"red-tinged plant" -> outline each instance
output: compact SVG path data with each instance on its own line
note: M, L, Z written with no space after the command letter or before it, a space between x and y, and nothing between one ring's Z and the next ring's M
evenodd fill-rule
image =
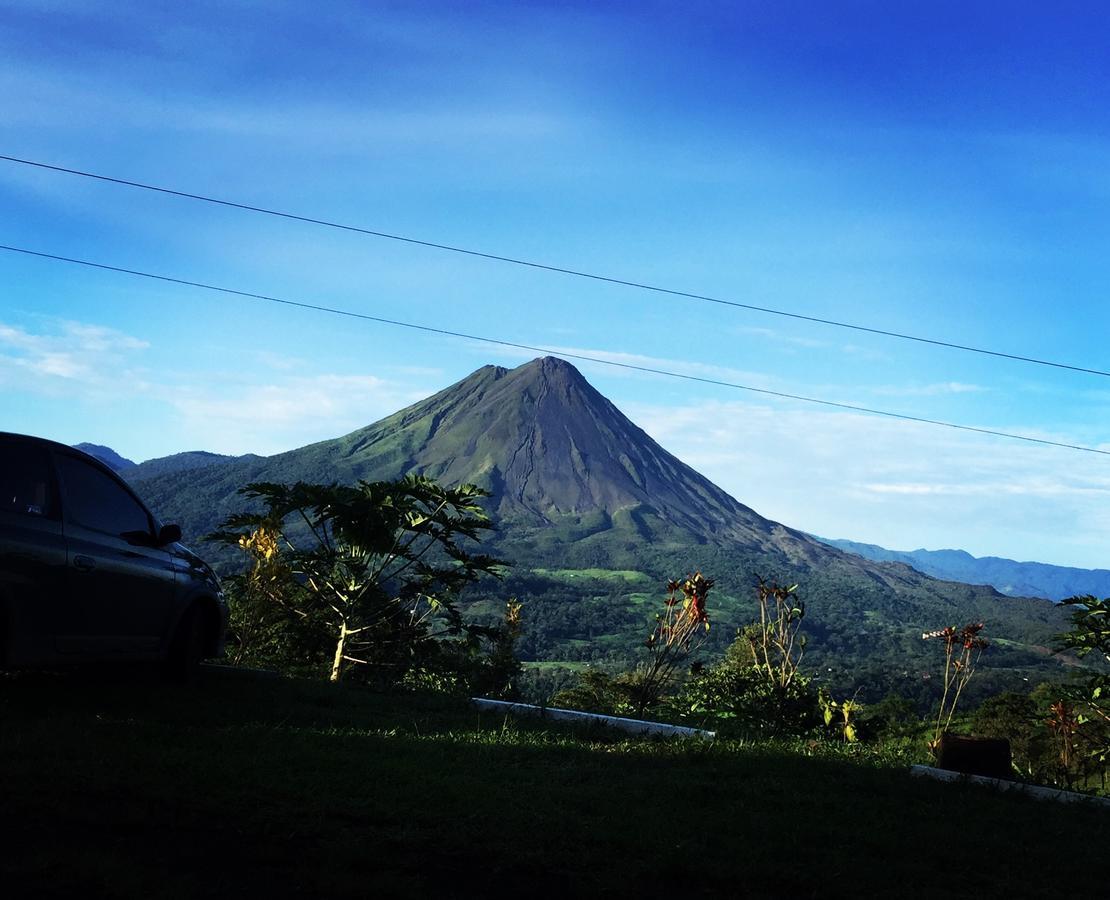
M942 734L949 728L962 692L973 675L982 652L989 644L980 634L985 623L969 623L961 631L952 626L935 631L923 633L922 639L943 639L946 654L943 676L943 691L932 743L930 749L936 751Z
M648 661L640 666L627 688L637 716L642 716L647 709L658 704L666 688L671 681L680 662L703 643L710 628L706 605L707 595L715 582L698 572L682 581L672 580L668 582L663 614L656 615L656 626L645 642L649 655Z
M1074 706L1061 698L1051 705L1045 724L1055 740L1059 771L1070 788L1076 760L1076 744L1080 729L1080 721Z

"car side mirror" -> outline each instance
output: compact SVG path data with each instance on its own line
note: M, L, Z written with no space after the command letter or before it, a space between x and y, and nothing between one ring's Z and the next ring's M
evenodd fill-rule
M159 547L182 540L182 532L180 526L176 524L163 525L159 533L157 543Z
M149 531L143 530L134 530L121 533L120 537L124 539L129 545L134 546L150 547L156 546L154 537Z

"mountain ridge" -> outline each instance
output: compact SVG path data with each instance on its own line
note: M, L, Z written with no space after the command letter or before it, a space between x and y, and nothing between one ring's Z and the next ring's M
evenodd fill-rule
M629 530L641 539L738 545L750 549L775 550L810 564L831 557L834 551L798 530L767 520L661 447L592 386L571 364L551 356L511 369L486 365L462 380L390 416L341 437L267 457L240 457L193 468L202 489L216 479L238 477L240 485L254 480L341 482L421 474L449 484L470 481L493 493L491 513L498 520L518 528L540 529L577 520L587 528ZM173 505L174 484L140 470L135 473L155 502Z
M86 453L100 460L118 473L124 473L138 466L134 461L124 457L113 449L104 445L86 442L73 445L74 448Z
M132 483L138 483L143 480L161 475L202 468L212 465L220 465L247 459L257 460L265 458L255 454L227 455L199 450L193 450L150 459L137 464L121 473Z
M1062 566L1034 561L1021 561L995 556L977 557L961 549L928 550L921 548L910 551L891 550L877 545L842 539L832 539L811 535L823 543L877 562L898 562L906 564L932 577L973 584L988 584L1007 596L1037 597L1057 602L1071 596L1089 594L1104 596L1110 595L1110 570Z

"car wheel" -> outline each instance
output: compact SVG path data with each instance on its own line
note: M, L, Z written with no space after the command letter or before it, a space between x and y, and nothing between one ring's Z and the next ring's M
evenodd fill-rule
M189 682L195 678L204 655L205 644L204 619L200 607L195 605L188 608L180 621L171 642L165 668L165 674L168 680L179 682Z

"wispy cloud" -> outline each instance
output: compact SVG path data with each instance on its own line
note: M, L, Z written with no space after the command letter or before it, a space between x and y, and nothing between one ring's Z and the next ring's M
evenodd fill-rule
M62 320L43 333L34 333L18 326L0 323L0 382L8 387L53 393L62 387L77 383L91 388L101 387L123 374L136 351L145 350L149 345L145 340L102 326Z
M741 336L756 337L777 345L782 345L805 349L818 349L832 346L831 342L822 340L786 334L775 329L765 327L745 326L740 326L733 329L734 333Z
M229 453L255 452L269 454L337 436L367 425L423 398L430 392L372 375L325 374L277 376L259 383L179 385L169 391L168 400L178 412L197 446Z
M630 404L625 410L633 420L675 454L763 515L816 533L871 542L898 549L960 547L978 555L994 555L1089 567L1106 563L1103 537L1110 526L1110 469L1101 457L851 413L799 409L770 399L766 402L710 402L671 407L652 404ZM1028 428L1030 435L1075 442L1075 436Z
M981 393L991 389L980 385L952 381L927 384L893 385L884 385L869 387L869 391L874 394L884 396L913 397L929 397L964 394Z
M432 367L381 367L384 374L313 372L310 362L259 351L249 355L260 364L255 369L187 374L159 368L156 374L141 365L149 343L141 338L95 324L59 320L36 330L0 322L0 386L14 395L61 397L74 410L85 404L127 404L130 415L142 418L144 408L168 405L173 412L172 422L190 446L227 453L274 453L345 433L389 415L442 387L442 373Z
M469 106L447 105L416 110L400 104L393 108L378 105L372 108L356 101L346 103L292 102L282 98L248 103L231 98L164 95L156 98L121 79L91 76L86 71L79 82L55 69L36 71L32 66L0 65L0 88L14 100L6 106L7 125L25 124L40 127L72 127L76 121L96 122L110 116L113 126L147 132L153 123L170 132L276 141L293 145L326 143L337 148L380 148L382 144L415 145L450 142L463 146L475 141L524 143L574 135L583 125L565 115L490 100Z

